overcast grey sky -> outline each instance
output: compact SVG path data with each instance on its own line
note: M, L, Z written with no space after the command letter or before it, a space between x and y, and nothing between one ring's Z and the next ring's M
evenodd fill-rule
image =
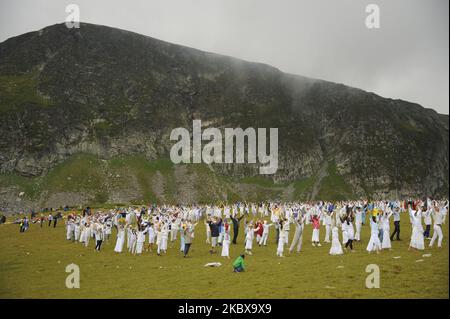
M251 0L72 0L0 0L0 43L10 37L66 21L65 5L72 3L79 4L81 21L121 28L168 41L200 49L272 65L283 71L341 83L373 92L385 97L398 98L419 103L425 107L434 109L441 113L449 114L449 1L444 0ZM380 29L369 29L365 27L366 5L372 3L380 6Z

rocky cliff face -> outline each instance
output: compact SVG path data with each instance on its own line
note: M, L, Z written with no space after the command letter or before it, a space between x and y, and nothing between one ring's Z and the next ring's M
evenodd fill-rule
M9 39L0 45L0 174L17 175L30 179L42 178L50 173L54 167L79 153L92 154L103 160L110 160L116 157L141 154L148 160L167 158L173 142L169 140L170 131L176 127L192 127L192 119L201 119L205 126L223 127L277 127L279 131L279 170L270 178L278 185L288 185L310 179L307 198L317 197L330 169L350 188L346 192L354 197L433 196L448 195L448 117L409 102L389 99L339 84L283 73L273 67L200 51L114 28L82 23L80 29L67 29L64 23ZM256 166L237 165L214 165L210 168L218 175L245 178L257 174ZM17 189L3 182L3 205L7 206Z

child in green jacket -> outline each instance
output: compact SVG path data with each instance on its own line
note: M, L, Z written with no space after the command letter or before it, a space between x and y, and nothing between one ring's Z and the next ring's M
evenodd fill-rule
M245 271L245 266L244 261L245 255L243 254L241 254L234 262L233 264L234 272L241 272Z

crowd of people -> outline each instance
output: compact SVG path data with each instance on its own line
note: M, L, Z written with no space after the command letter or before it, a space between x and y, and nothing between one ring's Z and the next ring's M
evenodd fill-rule
M188 257L198 223L203 222L206 227L206 243L211 254L216 254L220 248L220 255L225 258L230 258L230 245L237 245L240 228L244 228L244 243L243 252L233 264L235 271L244 271L244 255L253 255L253 245L268 246L269 233L272 228L275 233L276 256L284 258L286 251L290 254L302 251L304 229L307 224L312 227L311 246L320 247L324 243L330 244L329 255L340 255L347 251L354 252L354 244L361 241L362 225L370 226L370 238L365 246L368 253L391 249L391 241L400 239L400 218L408 218L411 225L411 232L409 249L425 250L425 239L429 240L428 246L432 247L437 240L437 247L442 247L443 234L442 229L448 210L448 200L433 200L429 198L423 200L395 201L365 201L289 203L244 203L209 205L155 205L139 208L119 208L107 211L93 211L87 207L81 214L69 213L66 219L66 239L81 243L88 247L92 237L96 251L101 251L103 241L112 241L113 228L115 235L114 253L123 253L125 249L133 255L156 251L157 256L163 256L167 251L169 242L173 244L179 241L179 250L184 257ZM36 219L42 227L44 220L48 220L48 226L56 227L56 221L63 216L50 214L47 218L40 217ZM21 233L29 227L29 220L21 220ZM321 232L324 228L325 234L321 241ZM391 220L394 228L391 233Z

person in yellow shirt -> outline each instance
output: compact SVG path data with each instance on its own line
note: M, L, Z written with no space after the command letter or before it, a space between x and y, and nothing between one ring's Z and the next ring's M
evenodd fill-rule
M373 217L377 217L379 216L381 212L379 208L374 208L371 212L371 213Z

